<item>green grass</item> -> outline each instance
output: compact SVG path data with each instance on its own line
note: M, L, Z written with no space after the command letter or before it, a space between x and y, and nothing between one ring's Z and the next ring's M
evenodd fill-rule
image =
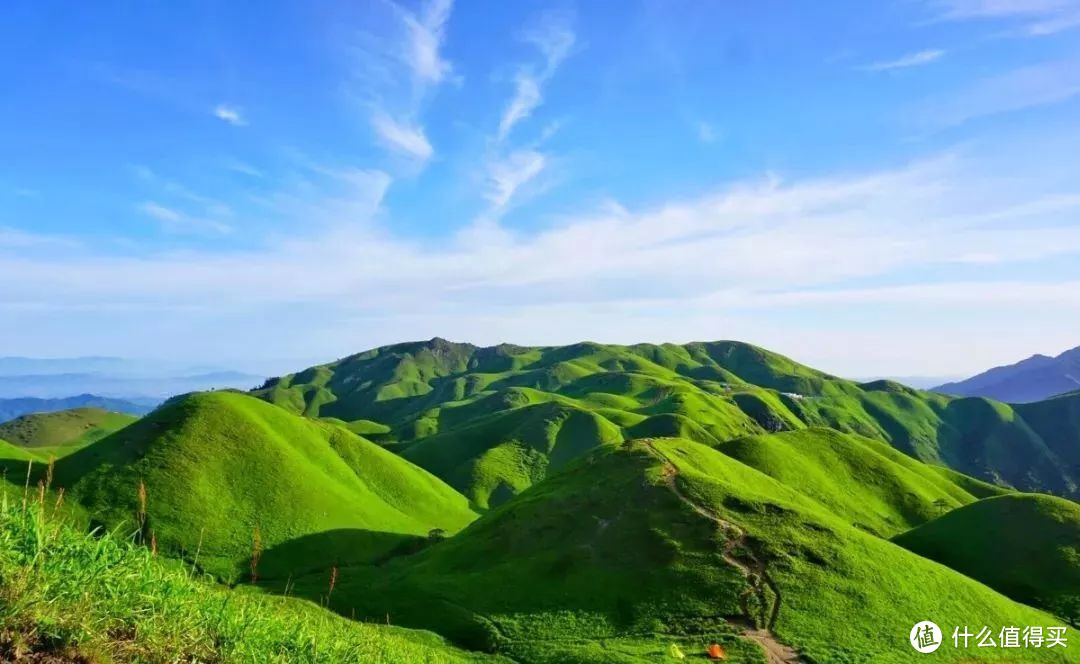
M47 459L50 455L60 457L80 449L125 427L137 420L135 416L92 408L77 408L69 410L25 415L0 425L0 438L20 447L27 448L37 457Z
M154 536L163 552L197 562L200 567L225 579L247 578L254 547L261 549L261 577L358 561L371 561L424 540L433 528L452 534L475 518L464 497L427 472L338 425L305 419L243 394L216 392L178 398L132 425L56 462L55 484L66 488L68 499L83 505L98 524L142 530L144 540Z
M764 662L760 647L739 635L744 620L763 625L814 662L909 662L908 630L915 621L931 618L945 629L1059 624L1061 620L1017 601L1033 603L1070 618L1077 592L1076 521L1064 500L1039 505L1025 523L1024 542L1002 535L988 544L966 534L993 517L961 518L1011 498L1011 486L1076 496L1080 407L1069 397L1023 407L930 394L887 381L860 384L823 373L759 348L734 342L620 346L584 343L561 347L477 347L436 340L380 348L270 381L252 395L224 392L178 397L141 420L58 459L51 473L73 518L132 535L190 570L242 585L257 571L257 590L307 598L348 616L430 630L473 650L496 651L524 662L651 662L668 660L671 645L698 656L712 640L728 645L732 661ZM913 529L972 557L943 565L886 539ZM6 494L20 504L28 459L42 449L0 444L0 466L7 474ZM1008 652L941 649L935 658L1010 661ZM1070 661L1080 656L1057 650L1023 652L1039 661ZM986 561L1009 561L1010 577L989 575ZM35 461L29 489L51 472ZM227 596L277 602L250 589ZM327 587L331 569L338 570L332 595Z
M938 519L893 538L896 543L923 556L936 560L1017 600L1052 611L1076 625L1080 624L1080 504L1050 496L1030 494L1015 494L985 499L948 513Z
M950 510L975 501L978 497L967 490L978 488L979 481L953 474L943 474L940 469L919 462L878 441L825 429L816 428L738 439L720 444L716 449L813 499L851 525L880 536L889 537L926 522ZM984 483L980 495L1001 490Z
M1073 442L1080 433L1080 394L1048 405L1010 406L983 399L959 399L909 388L887 380L861 384L823 373L756 346L730 341L702 343L622 346L584 343L569 346L528 348L506 345L484 348L436 339L379 348L267 382L255 395L297 413L355 423L364 431L375 422L381 440L401 442L396 448L464 493L482 510L524 490L566 461L551 459L551 451L568 446L555 444L552 423L563 415L529 416L542 406L592 414L594 433L576 437L573 447L581 452L603 444L644 436L680 436L711 445L749 436L814 427L824 427L884 442L915 459L941 465L990 483L1028 491L1048 491L1065 496L1080 496L1080 454Z
M769 561L769 569L785 598L775 630L779 636L821 662L910 662L911 652L906 636L917 615L932 619L948 632L956 625L1062 625L1060 620L1015 602L954 571L852 527L812 503L794 489L779 484L703 447L677 440L659 443L666 457L680 468L679 480L687 494L745 528L759 556ZM1011 654L964 651L942 648L934 656L941 661L962 661L969 657L1015 661ZM1038 656L1069 662L1078 655L1031 650L1024 653L1025 660L1038 661Z
M486 515L453 538L379 568L354 567L343 570L342 583L329 604L341 613L373 617L389 613L399 623L437 631L473 648L491 648L526 661L599 662L663 661L666 646L675 642L686 652L702 652L702 644L715 640L729 645L739 661L763 661L757 646L740 637L728 617L742 613L738 598L749 582L719 554L730 535L679 499L666 483L665 464L640 443L599 447ZM956 572L855 527L813 499L732 458L691 440L661 439L652 444L676 468L679 490L699 505L744 528L748 539L737 555L765 561L784 597L774 632L818 662L907 662L911 655L906 633L916 621L930 617L949 629L957 625L1060 625L1059 619L1017 603ZM295 592L318 598L322 578L297 578ZM1071 651L1032 652L1035 661L1073 661ZM773 597L766 591L750 604L754 619ZM971 652L982 660L1009 661L1008 653ZM941 661L963 661L963 651L940 650ZM610 652L599 645L611 643L622 647ZM919 477L935 487L934 477Z
M196 577L189 568L155 557L151 552L110 535L94 537L75 532L52 514L52 505L31 500L27 509L3 499L0 503L0 657L3 661L150 662L378 662L390 663L495 661L453 648L436 635L393 627L366 625L339 617L305 600L266 596L247 591L229 591Z

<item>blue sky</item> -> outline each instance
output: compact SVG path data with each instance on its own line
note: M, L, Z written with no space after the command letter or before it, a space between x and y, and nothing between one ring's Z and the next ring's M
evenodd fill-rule
M378 344L436 336L479 343L627 342L733 338L754 342L847 375L959 374L1080 343L1080 0L895 0L884 2L479 2L362 0L355 2L190 2L10 3L0 30L5 93L0 116L0 354L39 356L101 354L246 364L267 360L323 361Z

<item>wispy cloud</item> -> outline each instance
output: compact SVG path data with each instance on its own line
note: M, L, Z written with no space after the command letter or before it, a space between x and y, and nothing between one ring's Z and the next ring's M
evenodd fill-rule
M572 51L576 42L576 35L571 26L573 18L570 14L549 12L538 17L520 35L521 40L535 49L538 59L533 62L520 65L514 76L514 92L503 112L484 164L484 196L490 207L476 223L489 235L498 235L501 231L497 227L499 218L525 190L536 193L535 183L551 162L551 157L538 149L558 130L559 122L549 123L539 134L538 138L525 144L514 145L510 138L513 129L532 115L543 102L543 89Z
M1074 0L930 0L929 4L940 18L951 19L996 18L1052 14L1075 6Z
M1022 28L1022 33L1033 37L1050 35L1080 27L1080 10L1076 10L1071 13L1064 13L1032 22Z
M488 190L485 197L496 210L501 210L509 204L519 190L537 177L543 170L546 164L546 157L542 153L532 150L521 150L512 153L505 158L489 163L487 176Z
M264 173L247 162L235 159L227 159L224 164L225 168L236 173L239 173L254 178L260 178L264 177Z
M977 118L1059 103L1080 95L1080 58L1047 62L1014 70L978 81L969 86L935 98L924 105L919 114L919 122L930 127L946 127L959 125Z
M242 126L246 125L246 121L240 109L234 106L227 104L219 104L213 110L213 115L219 119L233 126Z
M377 141L391 153L407 158L422 167L435 153L420 117L434 88L450 79L454 67L441 53L453 6L451 0L427 0L415 11L389 0L382 5L389 8L389 15L383 17L378 26L360 34L352 50L354 71L351 90L366 111L371 129Z
M929 0L929 6L935 20L1006 20L1023 23L1017 30L1013 31L1013 35L1036 37L1050 35L1080 27L1080 3L1075 0Z
M869 71L884 71L922 66L932 63L942 58L947 52L940 49L927 49L907 54L895 59L876 62L866 65L860 68Z
M564 14L545 14L538 22L523 33L522 39L536 48L541 58L541 62L521 67L514 76L514 94L504 110L499 124L498 135L499 140L505 139L516 125L530 116L543 100L542 89L565 59L569 56L576 41L576 36L570 24L570 17Z
M422 126L400 122L381 110L376 110L371 117L371 123L377 137L383 146L392 151L415 159L420 162L425 162L432 156L434 151L425 134Z
M433 84L441 83L452 70L452 65L441 57L440 50L452 9L452 0L430 0L422 8L418 15L398 7L408 31L408 38L405 49L405 58L416 77L420 80Z
M972 162L956 156L922 161L894 170L788 182L776 177L750 180L697 197L642 207L612 205L585 211L534 230L513 232L493 227L495 238L463 235L435 244L394 235L392 219L357 225L356 219L371 220L391 179L383 172L325 168L326 181L341 189L314 199L301 192L266 202L306 232L267 237L262 245L111 255L93 246L78 254L32 256L0 246L0 282L21 284L18 290L0 295L0 310L37 303L61 314L69 307L124 308L135 322L141 308L176 307L176 317L154 316L155 324L133 323L125 344L169 344L160 331L164 326L187 338L201 328L221 331L220 320L242 310L244 321L274 320L304 339L347 350L400 336L405 328L417 337L439 333L480 341L513 340L551 343L586 338L629 340L740 336L775 345L775 321L760 322L786 307L880 307L913 302L941 317L970 301L1011 303L1046 310L1035 320L1080 322L1076 285L1023 280L1013 272L980 272L978 282L942 271L978 259L989 270L1080 254L1080 227L1065 223L1080 199L1077 189L1038 193L1001 190L972 175ZM489 203L508 205L543 172L544 156L525 152L491 175ZM150 198L140 210L159 223L185 228L196 215ZM315 318L280 315L296 305L320 313ZM806 332L818 341L845 328L836 325ZM242 321L230 333L240 349L249 330ZM390 338L356 337L356 330L382 330ZM880 345L882 330L876 327L863 342ZM893 285L873 288L865 281L873 276ZM673 315L680 319L678 332L669 327ZM829 315L812 318L826 327ZM1039 172L1029 178L1042 187ZM272 274L275 288L264 287ZM736 323L745 311L749 322Z
M173 208L168 207L152 201L148 201L138 205L138 210L145 215L157 221L165 232L180 234L228 234L232 232L231 226L210 218L193 216Z

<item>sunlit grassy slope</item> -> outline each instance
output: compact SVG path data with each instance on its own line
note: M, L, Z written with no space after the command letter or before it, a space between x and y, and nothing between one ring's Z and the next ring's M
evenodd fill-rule
M455 649L434 634L390 627L361 624L336 616L304 600L263 596L241 590L231 591L197 579L189 568L154 557L150 551L109 536L95 537L75 532L52 516L52 502L41 504L31 498L27 507L5 500L0 505L0 660L23 662L371 662L392 663L497 661Z
M813 428L802 430L742 438L720 444L716 449L768 475L818 502L839 517L868 532L887 537L921 524L957 507L973 502L979 497L1005 492L1001 488L974 480L944 468L924 464L901 453L884 443L852 434L844 434L828 429Z
M1080 506L1069 500L1044 495L1015 494L982 500L954 511L894 538L896 543L923 556L936 560L988 585L1019 601L1046 608L1068 619L1075 625L1080 623Z
M600 447L494 510L455 537L379 569L345 568L330 605L343 613L372 617L390 614L399 623L435 630L477 648L495 648L528 661L573 662L663 661L670 642L689 652L701 652L708 641L724 642L743 661L763 661L755 644L736 636L736 625L748 619L767 626L776 597L771 588L758 589L722 555L736 535L717 524L719 518L745 530L745 538L729 550L749 567L761 562L782 596L773 630L777 638L818 662L908 662L912 652L905 636L915 620L930 616L941 625L1059 625L1061 620L1017 603L956 572L855 527L813 499L711 448L681 438ZM980 660L1010 661L1006 655L941 649L936 659L955 662L977 653ZM1072 650L1031 652L1030 661L1073 661ZM297 580L295 591L318 597L322 579L311 576ZM747 617L738 598L749 589Z
M267 382L255 395L294 412L343 421L362 427L381 425L380 442L395 441L393 449L448 481L482 509L501 503L587 449L643 436L680 436L710 445L764 433L820 426L885 442L913 458L946 466L983 480L1017 488L1075 495L1080 469L1080 453L1073 441L1080 435L1079 395L1038 405L1015 407L979 398L959 399L912 389L886 380L860 384L820 372L763 349L739 342L619 346L584 343L569 346L528 348L508 345L483 348L436 339L379 348Z
M0 424L0 438L27 449L35 456L46 459L51 455L59 457L68 454L115 432L137 420L135 416L92 408L79 408L70 410L29 414Z
M807 662L909 662L907 632L916 620L932 619L944 626L1059 625L1062 619L1016 602L1031 602L1068 618L1080 583L1073 545L1041 550L1039 561L1068 570L1054 596L1041 572L1027 574L1026 549L1011 538L980 544L1028 579L994 577L969 560L917 554L888 539L905 532L933 543L978 527L948 522L1013 496L1009 485L1075 494L1077 396L1014 407L981 399L952 399L884 381L859 384L819 372L759 348L734 342L652 346L476 347L435 340L382 348L269 382L253 395L225 392L181 396L133 424L46 465L33 448L0 443L0 466L8 477L4 492L17 503L51 475L46 503L59 499L77 521L102 525L216 578L327 603L344 616L431 630L464 647L501 653L523 662L656 662L721 641L735 662L764 662L759 642L798 649ZM1078 524L1059 500L1030 514L1032 542L1075 542ZM940 650L938 660L1012 661L1006 652ZM1023 653L1039 662L1079 659L1071 649ZM1042 594L1018 593L1021 580Z
M328 562L371 561L427 536L436 527L452 534L475 518L464 497L427 472L335 424L303 419L253 397L219 391L178 398L136 423L56 462L54 485L66 487L68 499L85 506L95 520L110 527L140 528L146 541L153 535L162 551L196 561L200 566L225 578L248 575L253 548L261 551L261 575L272 575L284 564L291 571L302 571L304 558L313 552ZM348 540L320 537L327 532L348 531Z

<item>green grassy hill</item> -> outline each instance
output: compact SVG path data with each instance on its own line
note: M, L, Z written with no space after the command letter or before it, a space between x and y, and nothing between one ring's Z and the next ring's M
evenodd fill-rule
M77 519L132 538L185 569L328 605L343 616L433 631L462 647L497 652L522 662L670 662L678 651L700 656L708 642L722 642L735 662L774 662L799 656L806 662L909 662L908 630L917 620L933 619L949 634L956 626L1057 626L1062 620L1027 603L1073 620L1080 587L1076 506L1069 501L1014 493L1009 486L1075 495L1080 469L1080 395L1020 406L927 393L887 381L855 384L750 345L733 342L621 346L585 343L562 347L473 346L437 340L384 347L268 382L253 394L218 392L179 396L140 420L93 442L74 444L50 466L41 454L56 447L0 443L0 466L8 477L3 493L13 505L39 493ZM942 661L1014 661L1010 652L946 648L934 655ZM1080 650L1025 650L1034 661L1080 661ZM992 530L1018 522L1018 539ZM987 560L1008 563L995 577Z
M1080 506L1071 501L1050 496L1030 494L1014 494L985 499L948 513L933 521L893 538L896 543L918 554L940 562L1017 600L1052 611L1076 625L1080 624Z
M18 446L30 449L36 456L47 459L49 455L63 456L120 430L138 419L131 415L107 411L95 408L78 408L70 410L29 414L0 424L0 437Z
M66 487L68 499L82 504L95 521L109 527L141 528L143 540L154 537L161 550L197 562L203 568L228 579L247 574L253 549L261 549L260 576L271 576L358 560L369 561L422 540L435 528L452 534L475 518L465 498L425 471L337 425L304 419L254 398L238 393L217 392L191 395L176 399L135 423L56 462L54 485ZM348 541L319 539L334 530L352 533Z
M77 533L53 517L51 503L30 502L28 509L4 500L0 507L0 660L7 662L301 662L462 663L500 660L456 649L434 634L393 627L363 624L338 617L312 603L296 599L265 596L242 590L229 591L197 578L191 569L154 556L149 550L106 535L95 537Z
M997 495L1005 490L963 476L946 469L921 463L899 452L885 443L828 429L815 428L738 439L720 444L716 449L813 499L855 527L880 536L889 537L931 520L950 510L973 502L986 495Z
M918 618L930 616L949 631L956 625L1058 625L1058 619L1017 603L956 572L852 526L814 500L720 452L686 439L656 439L597 448L490 512L455 537L379 568L347 567L329 604L339 612L372 618L389 614L400 624L432 629L474 648L491 648L528 662L663 662L673 642L684 652L701 653L710 641L725 643L734 661L764 661L761 641L802 652L808 662L908 662L911 654L906 633ZM978 653L980 660L1009 661L1008 654L979 653L944 648L935 656L942 661L963 661ZM320 576L297 579L293 591L315 597L324 595ZM1034 661L1080 661L1070 650L1025 652Z
M679 436L712 445L748 436L822 426L884 442L910 456L1004 486L1076 496L1080 479L1080 447L1070 443L1080 436L1080 417L1075 414L1080 395L1052 406L1012 406L978 398L953 398L884 381L859 384L820 372L755 346L734 342L620 346L584 343L561 347L475 346L434 339L379 348L267 382L253 394L296 413L341 421L367 430L377 427L381 441L446 480L481 508L496 505L533 484L576 452L643 436Z

